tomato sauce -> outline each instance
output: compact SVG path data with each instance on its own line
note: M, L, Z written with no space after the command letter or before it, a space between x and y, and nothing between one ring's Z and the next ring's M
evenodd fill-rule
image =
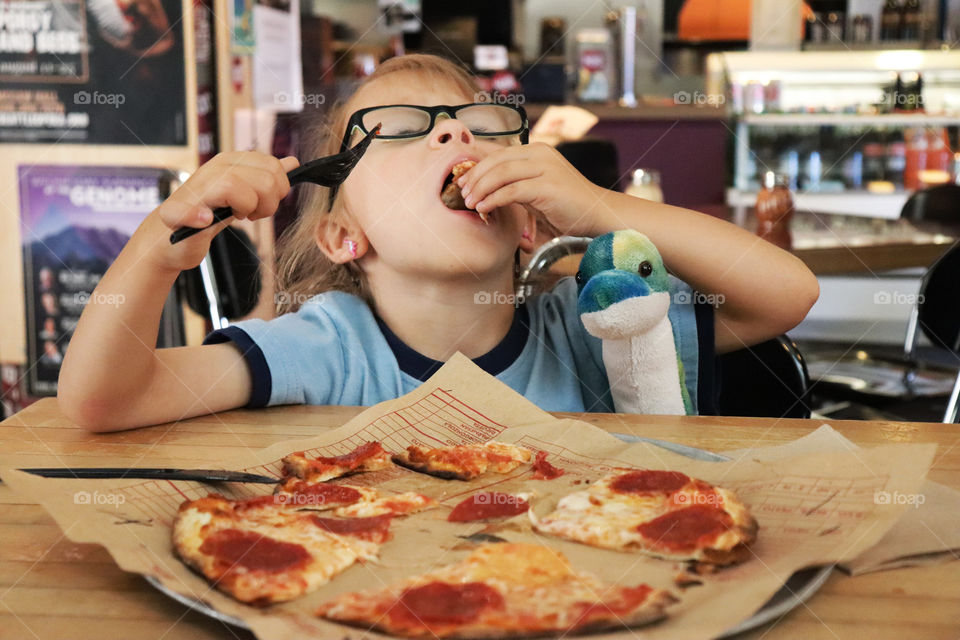
M252 532L235 529L226 529L215 532L206 539L199 548L201 552L215 557L218 562L230 568L242 567L255 571L277 572L301 567L309 562L311 556L302 545L277 540Z

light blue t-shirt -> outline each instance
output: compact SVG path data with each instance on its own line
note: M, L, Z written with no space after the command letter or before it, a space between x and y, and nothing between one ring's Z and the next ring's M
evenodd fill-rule
M205 344L232 341L243 354L250 369L253 384L249 407L288 404L336 405L371 405L409 393L426 379L422 363L434 363L403 344L375 315L363 300L345 292L331 291L313 297L297 311L268 321L246 320L208 335ZM507 337L489 353L473 361L545 411L614 412L614 408L602 359L600 340L587 333L577 312L577 288L573 278L564 278L550 291L530 299L518 311ZM673 303L669 309L677 350L684 366L686 385L696 412L700 348L698 344L698 315L693 304ZM688 285L672 277L673 291L690 291ZM710 316L710 334L709 346L712 350L712 320ZM419 373L409 373L417 365Z

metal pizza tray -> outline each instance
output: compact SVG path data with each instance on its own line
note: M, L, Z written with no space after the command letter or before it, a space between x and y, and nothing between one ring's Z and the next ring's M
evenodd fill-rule
M806 601L826 582L833 570L833 564L803 569L795 572L779 590L752 616L724 633L720 638L728 638L740 633L753 629L781 617ZM168 588L152 576L144 576L147 582L161 592L191 609L220 621L243 629L250 630L244 621L233 616L218 611L205 602L178 593ZM612 433L619 439L627 443L646 442L692 459L711 462L719 462L730 461L729 457L698 448L662 440L618 433Z

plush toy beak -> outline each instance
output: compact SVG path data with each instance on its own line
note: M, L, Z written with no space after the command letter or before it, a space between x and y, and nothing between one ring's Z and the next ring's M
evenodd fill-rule
M637 275L620 270L611 269L597 274L590 278L583 287L578 299L578 312L582 314L605 310L615 303L629 299L649 296L652 292L651 288L642 278Z

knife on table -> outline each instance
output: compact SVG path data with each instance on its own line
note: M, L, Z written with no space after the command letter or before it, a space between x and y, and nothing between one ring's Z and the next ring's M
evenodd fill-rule
M210 482L233 482L275 484L280 482L280 478L244 472L213 469L138 468L120 468L86 467L84 468L26 468L17 470L49 478L106 479L153 479Z

